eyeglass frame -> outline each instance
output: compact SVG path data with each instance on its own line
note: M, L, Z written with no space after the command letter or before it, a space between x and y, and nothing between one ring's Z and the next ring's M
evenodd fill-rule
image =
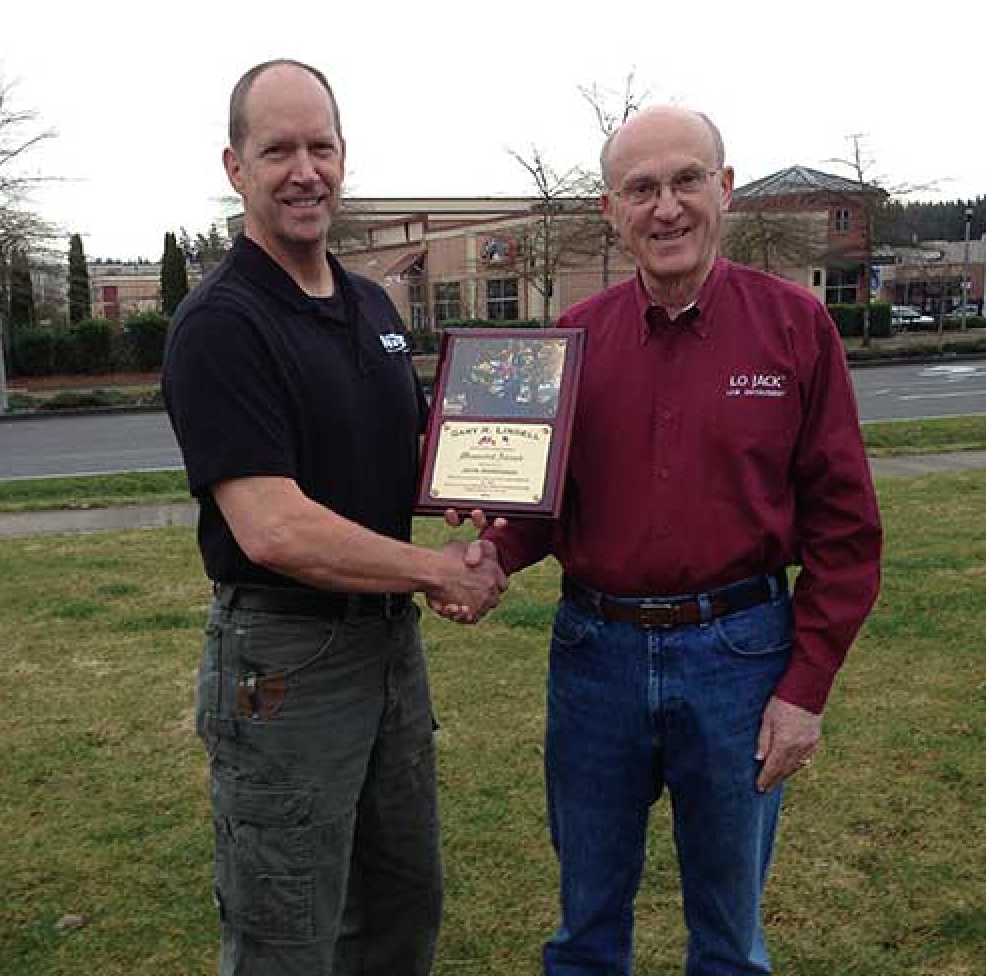
M708 169L704 167L687 167L663 180L653 180L642 176L637 182L637 186L629 189L626 185L612 191L612 195L632 206L643 206L661 199L666 188L677 201L698 194L710 178L722 173L725 167L721 166L714 169ZM682 186L680 180L691 175L695 176L694 185ZM628 193L632 192L639 193L646 189L646 194L638 199L629 198Z

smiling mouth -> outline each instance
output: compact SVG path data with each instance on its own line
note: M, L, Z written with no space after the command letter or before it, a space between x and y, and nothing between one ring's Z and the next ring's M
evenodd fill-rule
M685 236L688 232L688 228L678 230L663 232L656 232L650 235L651 239L660 242L667 242L679 240Z
M283 201L286 206L296 209L311 209L317 207L323 203L325 199L324 195L319 197L303 198Z

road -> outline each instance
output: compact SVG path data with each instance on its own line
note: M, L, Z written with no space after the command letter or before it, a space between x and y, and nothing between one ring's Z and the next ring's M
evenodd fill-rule
M118 413L87 416L48 416L34 419L0 422L0 479L181 467L181 457L164 413ZM863 421L873 421L986 413L986 360L965 360L947 365L899 365L854 369L853 378Z

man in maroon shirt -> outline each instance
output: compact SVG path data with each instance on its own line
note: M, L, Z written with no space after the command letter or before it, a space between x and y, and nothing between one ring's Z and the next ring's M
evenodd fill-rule
M603 149L604 213L636 260L638 275L570 309L557 324L586 329L587 345L573 437L566 502L561 520L516 522L487 530L509 574L554 553L564 569L563 592L553 630L547 704L546 773L552 838L561 866L561 925L543 949L547 976L609 976L631 972L633 905L643 863L648 810L666 786L670 795L688 935L687 976L743 976L770 972L759 913L785 778L807 764L821 736L821 714L837 670L878 592L881 530L843 347L825 308L808 292L786 281L730 263L718 255L722 224L734 183L719 133L707 117L676 107L654 107L634 116L610 137ZM789 595L786 568L802 567Z

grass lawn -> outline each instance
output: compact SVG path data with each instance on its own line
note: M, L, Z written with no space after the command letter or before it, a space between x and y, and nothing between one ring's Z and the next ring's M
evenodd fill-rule
M205 976L216 972L216 923L210 900L211 844L203 756L192 729L193 683L207 594L190 530L160 530L0 541L0 665L0 733L6 745L0 763L0 973L16 976ZM766 912L777 972L789 976L981 976L986 955L986 799L986 658L981 637L986 605L986 472L881 483L888 546L882 598L841 677L829 708L822 752L790 790ZM518 575L504 604L483 625L466 629L424 616L438 717L448 899L436 976L536 976L540 943L554 921L556 876L547 838L542 796L541 751L545 649L558 576L552 563ZM649 861L638 903L637 972L643 976L679 973L683 938L664 802L654 817ZM421 522L416 528L421 540L435 543L446 530L435 521ZM55 923L71 912L86 917L84 926L59 934Z

